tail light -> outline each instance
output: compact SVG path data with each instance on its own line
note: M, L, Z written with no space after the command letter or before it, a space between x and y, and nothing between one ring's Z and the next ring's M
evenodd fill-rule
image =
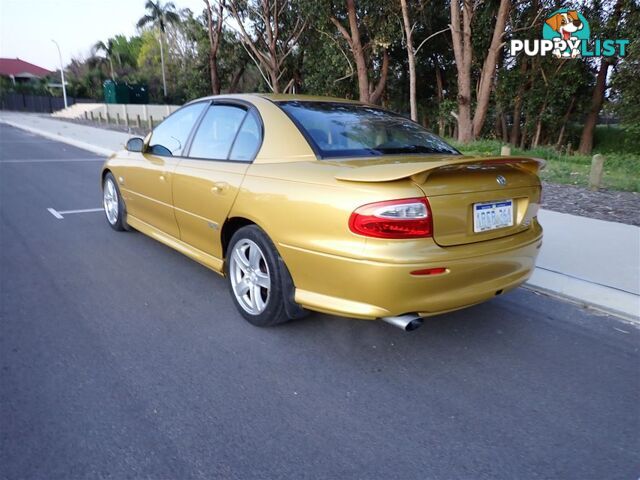
M349 228L354 233L370 237L394 239L402 239L431 237L433 233L432 216L429 204L425 197L378 202L364 205L355 210L351 215L349 221Z

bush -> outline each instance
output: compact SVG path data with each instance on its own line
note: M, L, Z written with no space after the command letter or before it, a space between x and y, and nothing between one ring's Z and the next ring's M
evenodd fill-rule
M615 125L600 125L596 127L594 138L594 151L597 153L621 153L638 154L640 151L640 137L636 128L629 126L622 127Z

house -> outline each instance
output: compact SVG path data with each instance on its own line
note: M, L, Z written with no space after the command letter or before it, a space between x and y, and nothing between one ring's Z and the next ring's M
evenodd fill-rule
M50 75L54 72L17 58L0 58L0 76L10 78L14 84L22 82L26 82L36 80Z

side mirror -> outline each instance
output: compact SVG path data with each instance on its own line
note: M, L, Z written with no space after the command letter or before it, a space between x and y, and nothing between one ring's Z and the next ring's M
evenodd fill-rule
M127 141L126 148L127 151L134 152L141 152L143 151L144 143L143 139L139 137L133 137Z

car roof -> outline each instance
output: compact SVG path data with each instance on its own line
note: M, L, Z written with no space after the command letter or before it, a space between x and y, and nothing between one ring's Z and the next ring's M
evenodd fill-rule
M362 103L357 101L348 99L325 96L304 95L298 94L257 94L263 97L271 100L275 102L292 101L326 102L339 103L360 104Z
M191 103L199 101L217 99L231 99L246 100L250 101L252 98L259 97L264 98L276 103L288 101L326 102L353 104L362 104L364 103L353 100L324 96L319 96L295 94L284 94L262 93L243 93L241 94L225 94L208 96L195 99L186 103Z

